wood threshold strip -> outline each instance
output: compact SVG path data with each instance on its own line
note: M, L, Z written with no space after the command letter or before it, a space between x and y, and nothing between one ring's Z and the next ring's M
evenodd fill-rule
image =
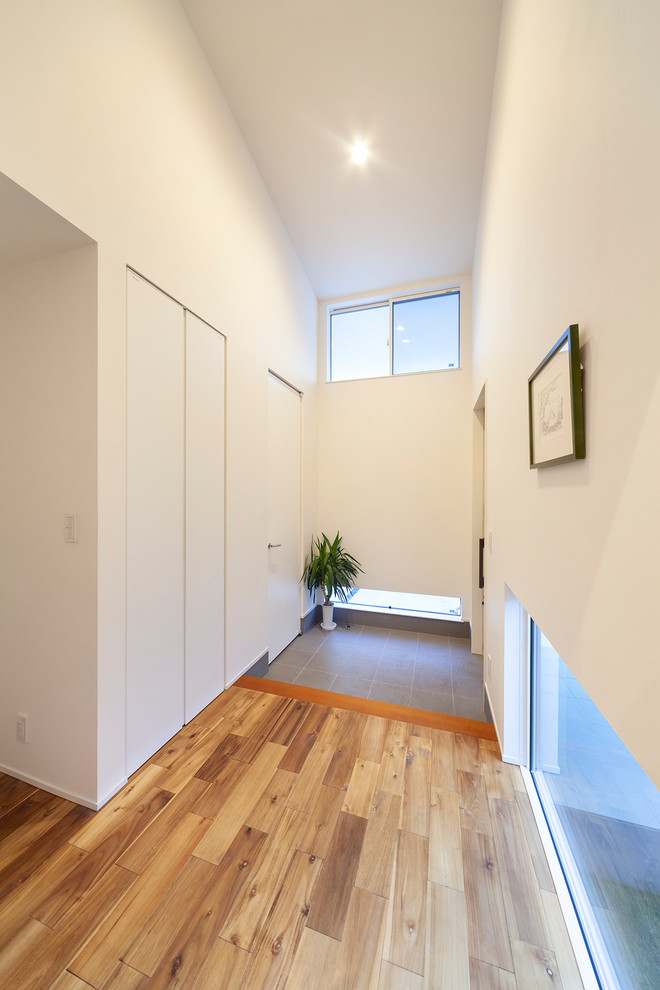
M497 737L494 725L464 718L396 705L371 699L365 699L268 679L243 674L235 683L236 686L294 699L405 722L497 742Z

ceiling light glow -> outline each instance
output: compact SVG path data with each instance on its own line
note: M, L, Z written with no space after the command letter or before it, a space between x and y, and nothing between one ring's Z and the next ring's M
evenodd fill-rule
M364 141L359 140L354 143L351 152L351 158L353 162L360 165L365 163L368 155L367 147Z

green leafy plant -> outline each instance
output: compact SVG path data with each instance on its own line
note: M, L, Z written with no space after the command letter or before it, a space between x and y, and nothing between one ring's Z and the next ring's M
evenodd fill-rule
M358 574L363 571L358 561L342 546L342 538L338 531L336 537L332 541L323 533L318 537L312 539L310 553L306 561L301 581L305 583L310 593L321 587L323 592L325 605L330 604L330 597L334 596L346 602L348 598L346 590L353 586Z

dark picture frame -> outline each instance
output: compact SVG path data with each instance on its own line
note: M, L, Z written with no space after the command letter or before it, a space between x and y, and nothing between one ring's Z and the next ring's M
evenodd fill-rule
M579 326L573 323L563 334L528 379L530 468L537 468L585 458L585 444L581 371L579 351Z

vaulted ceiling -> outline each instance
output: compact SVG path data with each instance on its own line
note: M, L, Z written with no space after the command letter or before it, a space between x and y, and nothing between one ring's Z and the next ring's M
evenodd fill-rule
M317 296L325 299L414 281L435 280L472 270L501 13L500 0L181 0ZM366 141L370 154L363 167L350 160L350 147L357 138Z

